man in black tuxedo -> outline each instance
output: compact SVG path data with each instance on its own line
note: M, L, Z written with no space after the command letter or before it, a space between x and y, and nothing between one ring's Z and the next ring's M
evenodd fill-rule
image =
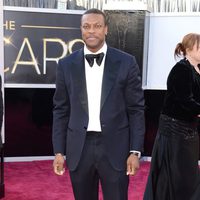
M144 100L139 69L134 57L126 53L108 46L105 41L108 27L104 13L96 9L90 9L83 14L81 21L81 25L82 37L85 43L85 47L60 60L57 68L56 89L54 97L53 126L53 143L55 158L53 165L55 174L62 175L64 171L64 155L66 155L67 166L69 170L74 194L76 200L98 200L98 185L100 180L103 192L104 200L127 200L128 182L128 175L134 175L139 168L139 160L140 154L143 148L144 132Z

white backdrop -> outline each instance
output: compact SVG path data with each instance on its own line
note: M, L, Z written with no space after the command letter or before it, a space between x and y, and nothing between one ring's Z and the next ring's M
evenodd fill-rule
M147 79L143 83L143 89L166 89L166 82L169 72L177 60L174 59L174 50L177 43L182 41L183 36L191 32L195 32L200 34L200 13L161 13L159 14L151 14L150 17L149 43L147 67L146 71L147 73Z

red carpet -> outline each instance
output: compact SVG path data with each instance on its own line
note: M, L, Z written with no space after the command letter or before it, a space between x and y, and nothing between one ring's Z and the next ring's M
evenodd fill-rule
M5 198L2 200L74 200L72 192L71 184L69 178L68 172L63 176L57 176L53 174L52 167L52 161L34 161L32 162L9 162L5 163ZM130 177L129 194L129 200L143 200L143 194L147 179L149 168L149 162L142 162L141 167L138 173L135 177ZM99 200L103 200L100 192L100 196Z

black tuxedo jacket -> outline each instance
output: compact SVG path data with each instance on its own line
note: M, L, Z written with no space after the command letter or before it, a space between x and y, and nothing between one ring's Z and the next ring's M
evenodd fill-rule
M100 120L103 140L108 159L114 168L121 171L126 165L126 161L130 150L134 150L143 151L144 130L144 101L143 92L141 88L141 79L138 66L134 57L119 50L109 47L108 46L105 62L101 95L101 101ZM88 107L85 72L84 59L84 55L83 48L60 60L57 68L56 83L56 90L54 96L53 127L53 141L54 153L61 153L66 154L66 159L69 170L75 170L79 162L84 144L86 135L89 118L88 117Z

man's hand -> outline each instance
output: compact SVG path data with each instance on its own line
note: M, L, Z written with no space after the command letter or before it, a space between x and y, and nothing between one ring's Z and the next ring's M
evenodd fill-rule
M127 175L134 175L136 174L138 169L139 169L140 165L139 159L137 155L131 154L130 155L127 160Z
M59 153L57 154L56 155L53 163L53 167L55 174L59 175L63 175L65 171L64 165L65 159L64 161L64 156L61 154Z

